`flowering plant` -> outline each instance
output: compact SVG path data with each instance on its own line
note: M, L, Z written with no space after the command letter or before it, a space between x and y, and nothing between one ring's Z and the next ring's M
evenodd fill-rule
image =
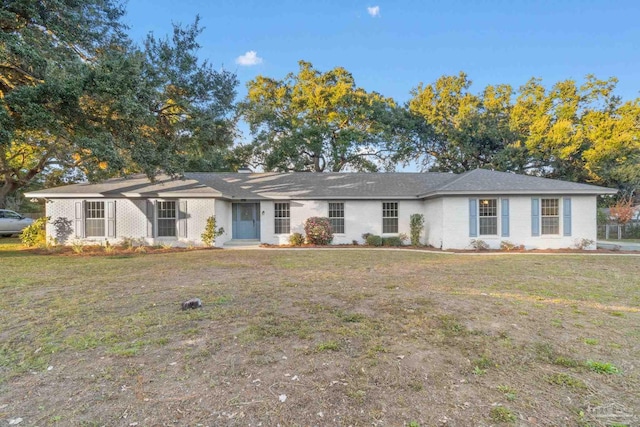
M306 220L304 226L306 236L308 243L319 245L327 245L331 243L333 239L333 233L329 219L325 217L311 217Z

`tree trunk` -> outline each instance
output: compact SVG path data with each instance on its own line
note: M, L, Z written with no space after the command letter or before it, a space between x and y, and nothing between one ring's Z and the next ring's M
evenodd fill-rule
M0 189L0 209L6 209L7 196L20 187L15 181L9 180L5 180L4 183Z

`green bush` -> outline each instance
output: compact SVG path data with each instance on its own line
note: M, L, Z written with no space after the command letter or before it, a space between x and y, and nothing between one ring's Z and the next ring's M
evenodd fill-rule
M401 246L403 245L402 240L400 237L396 236L392 236L390 237L386 237L382 238L382 245L385 246L394 247Z
M20 235L20 238L23 244L28 247L40 246L44 246L46 243L46 225L50 217L41 217L36 220L30 225L25 228Z
M424 214L414 214L410 216L410 224L411 244L414 246L420 246L420 237L424 227Z
M306 220L304 226L307 241L311 244L320 245L327 245L331 243L333 239L333 234L329 218L323 217L311 217Z
M382 237L377 235L369 234L366 238L366 244L369 246L374 246L378 247L383 245L383 241Z
M305 237L300 233L297 232L290 235L289 240L290 245L295 246L299 246L303 245L305 241Z

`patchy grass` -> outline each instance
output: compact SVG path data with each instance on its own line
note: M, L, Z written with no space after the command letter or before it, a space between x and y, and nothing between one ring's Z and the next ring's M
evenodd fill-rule
M20 250L15 238L0 241L0 420L23 417L25 425L167 425L442 425L483 425L520 422L543 425L597 425L600 420L590 409L613 404L632 414L639 406L640 373L638 369L640 329L640 264L637 258L606 256L465 256L395 251L204 251L137 254L133 256L39 255ZM203 299L203 309L182 311L179 303L194 296Z

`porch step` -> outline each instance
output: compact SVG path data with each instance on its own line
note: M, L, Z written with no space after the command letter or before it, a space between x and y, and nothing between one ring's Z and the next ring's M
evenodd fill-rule
M232 239L224 243L223 248L255 248L259 247L260 243L259 239Z

